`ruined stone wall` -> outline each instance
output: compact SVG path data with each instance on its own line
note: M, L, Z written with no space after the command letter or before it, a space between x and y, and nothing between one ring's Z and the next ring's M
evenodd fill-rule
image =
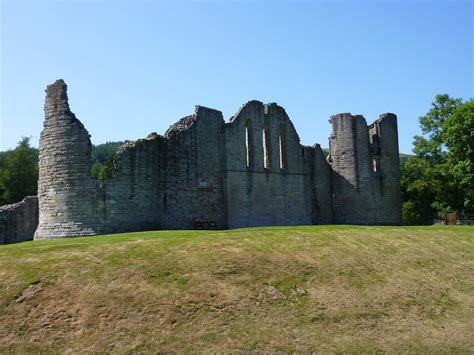
M20 202L0 207L0 244L16 243L25 241L32 240L36 229L38 225L38 200L36 196L27 196Z
M39 211L39 224L35 234L35 239L48 239L97 234L98 223L93 205L95 198L95 188L90 172L91 161L90 157L91 145L89 133L82 124L69 109L67 93L67 87L63 80L59 80L48 86L44 109L45 115L44 127L41 133L39 151L39 176L38 189Z
M345 113L332 116L330 122L332 123L333 129L330 139L330 150L329 161L333 169L333 197L334 223L357 224L400 224L400 212L393 215L394 211L401 211L400 199L398 148L396 129L396 117L389 116L393 119L387 126L384 137L375 133L380 131L380 121L368 127L363 116ZM398 189L392 178L386 175L398 171L393 177L398 181ZM389 168L388 163L397 165ZM396 150L397 158L393 157ZM385 174L382 169L386 169ZM386 148L381 149L382 145ZM398 195L398 199L394 196ZM383 210L388 213L381 212Z
M331 117L333 132L330 139L329 164L319 146L301 147L299 136L284 109L277 105L251 101L242 106L230 122L225 123L220 111L196 105L195 113L176 122L163 136L153 133L144 139L127 143L120 147L115 155L113 177L106 183L99 184L91 178L90 138L86 129L70 110L64 81L58 80L47 88L44 128L40 136L39 184L38 188L39 210L39 223L34 239L46 239L117 232L157 229L229 228L274 225L295 225L341 223L364 224L400 224L399 166L396 115L386 114L368 128L364 117L342 114Z
M217 228L226 228L227 224L223 190L223 177L224 151L223 130L224 122L222 112L197 105L194 114L179 121L166 132L167 144L166 156L162 172L163 176L160 187L161 195L158 201L160 205L160 227L167 229L192 229L201 223L211 223Z
M160 170L161 174L160 183L160 196L157 202L161 213L160 218L160 227L166 229L192 229L194 226L194 197L198 186L197 165L197 119L195 115L191 115L180 120L167 131L165 135L167 140L164 152L163 164Z
M226 126L226 198L228 209L228 228L271 225L300 225L311 224L311 199L306 182L308 174L304 157L304 148L300 145L298 136L284 109L274 104L265 105L257 101L250 101L242 107ZM264 126L267 127L269 166L264 168L264 145L263 132ZM251 133L249 137L250 163L247 168L246 145L246 125ZM282 137L283 145L284 167L280 168L280 149L279 136Z
M326 158L319 144L312 147L305 147L305 154L308 164L308 178L306 183L312 198L311 207L312 207L311 216L312 224L329 224L333 223L333 197L332 174L332 170L326 159Z
M164 138L155 134L150 134L147 138L125 144L119 148L114 158L114 170L112 178L107 182L96 187L97 197L94 201L97 215L100 220L102 233L149 230L159 228L159 207L156 202L160 196L160 169L167 146Z
M398 139L397 116L391 113L381 114L379 119L369 126L370 142L373 164L376 164L377 171L375 175L379 188L380 193L377 197L377 223L381 224L398 225L402 224L401 207L400 180L401 175L400 168Z
M193 215L196 221L201 222L211 222L216 223L216 228L227 228L227 209L225 204L224 189L223 181L224 177L225 151L224 120L221 112L216 110L198 106L195 113L197 118L196 129L196 168L197 190L195 186L195 195L193 199Z
M128 143L120 147L115 157L115 169L112 179L99 188L101 198L97 202L98 214L104 227L103 232L156 229L192 229L201 222L211 223L217 228L226 228L227 224L223 196L222 172L223 168L223 120L221 112L203 107L197 106L194 114L184 118L176 123L162 137L152 133L146 139Z

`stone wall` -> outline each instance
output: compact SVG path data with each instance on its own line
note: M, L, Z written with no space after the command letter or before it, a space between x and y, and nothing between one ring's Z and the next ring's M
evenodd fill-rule
M228 221L229 228L272 225L300 225L311 224L311 195L307 193L308 188L306 182L308 173L303 148L300 144L298 136L284 109L276 104L264 104L258 101L250 101L241 108L225 127L226 155L226 194ZM267 130L267 147L269 162L268 166L264 167L264 126ZM247 167L247 145L250 153L250 163ZM280 152L284 157L284 166L280 166ZM246 126L250 133L246 144ZM282 141L282 148L280 151L280 136Z
M308 162L308 173L307 186L312 198L311 203L312 210L311 215L311 224L329 224L333 223L333 195L332 170L326 159L326 158L319 144L312 147L305 147L305 152Z
M304 148L291 121L283 108L274 103L267 104L257 101L247 102L226 124L220 111L196 105L195 112L172 125L164 135L150 134L147 138L124 144L115 152L113 177L106 183L99 184L91 178L91 145L89 133L70 110L64 81L59 80L47 87L44 128L40 136L39 184L38 188L39 208L39 224L34 239L49 239L73 236L154 229L230 228L271 225L294 225L340 223L365 224L400 224L399 170L396 116L392 114L385 115L368 127L363 117L342 114L331 117L333 132L330 139L330 154L328 164L319 145Z
M373 164L376 164L377 172L376 176L380 187L380 194L377 199L377 207L376 220L377 224L398 225L402 224L401 207L400 180L401 175L400 168L398 139L397 116L391 113L381 114L379 119L369 126L369 131ZM376 134L377 138L373 139Z
M224 123L221 112L203 107L197 106L194 114L182 119L175 124L162 137L154 133L143 140L128 143L120 147L115 157L115 169L113 178L98 189L101 198L97 202L97 209L103 225L103 232L156 229L192 229L201 222L211 223L217 228L226 228L227 224L224 202L222 171L223 167L224 147L222 130Z
M161 209L160 223L162 228L173 229L192 229L203 223L209 223L217 228L227 228L227 223L224 202L222 173L224 156L223 131L224 122L222 112L197 105L194 114L183 120L187 123L183 126L180 121L168 129L165 135L167 139L166 163L163 169Z
M38 225L38 200L36 196L28 196L20 202L0 207L0 244L4 244L15 243L32 240L36 229Z
M398 152L398 140L395 115L391 114L382 115L380 119L368 127L365 118L359 115L354 116L348 113L331 116L333 129L330 139L330 153L328 158L333 170L333 206L335 223L354 224L401 224L400 175Z
M112 179L103 185L96 185L97 196L94 208L102 226L100 231L104 233L158 229L159 208L157 202L160 197L160 168L166 146L164 138L155 134L150 134L147 138L125 144L119 148L114 158L115 167Z

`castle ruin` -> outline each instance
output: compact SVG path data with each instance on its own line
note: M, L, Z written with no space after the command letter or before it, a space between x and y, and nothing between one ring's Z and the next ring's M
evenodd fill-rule
M196 105L194 113L176 122L163 135L151 134L146 138L125 144L118 149L114 158L114 170L112 178L106 184L100 184L91 177L91 143L88 131L69 109L66 82L59 80L46 88L44 128L40 137L38 201L40 219L33 239L49 239L119 232L161 229L232 228L260 226L334 224L401 225L400 172L396 114L386 113L368 127L363 116L346 113L334 115L330 119L333 129L329 141L329 157L325 156L320 146L301 146L298 134L284 109L274 103L267 104L257 101L249 101L226 123L220 111Z

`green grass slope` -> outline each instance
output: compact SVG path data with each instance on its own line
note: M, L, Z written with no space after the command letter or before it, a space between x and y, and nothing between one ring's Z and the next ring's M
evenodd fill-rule
M474 352L474 229L469 227L380 227L313 226L303 227L260 228L225 231L160 231L52 241L30 242L14 245L0 246L0 352L67 351L71 352L196 351L253 351L270 352L313 351L470 352Z

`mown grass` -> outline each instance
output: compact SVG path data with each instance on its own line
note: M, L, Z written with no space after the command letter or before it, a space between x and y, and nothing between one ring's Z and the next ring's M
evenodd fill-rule
M233 351L290 352L294 351L399 352L474 352L474 229L469 227L393 227L303 226L258 228L223 231L159 231L37 242L0 246L0 352L68 351L72 352Z

